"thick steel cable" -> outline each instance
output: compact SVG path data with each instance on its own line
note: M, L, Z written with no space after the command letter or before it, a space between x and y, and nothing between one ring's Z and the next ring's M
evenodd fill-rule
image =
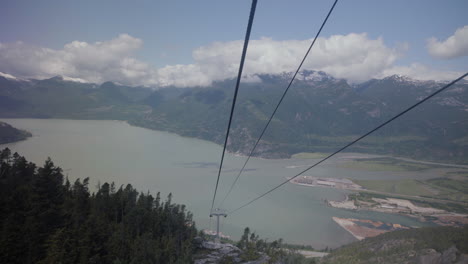
M296 77L311 50L320 34L327 21L333 10L338 1L339 0L335 0L327 15L317 33L300 64L297 69L293 76L279 101L269 119L249 154L233 183L232 183L228 192L220 204L220 208L223 204L232 191L238 180L240 176L243 172L246 166L254 152L257 146L271 122L279 107Z
M223 150L222 154L219 168L212 202L210 212L213 210L215 200L220 178L222 168L228 139L231 125L238 92L244 64L248 46L252 26L256 8L257 0L252 0L252 2L249 19L245 38L244 43L241 59L239 69L235 90L232 104L231 109L230 116L226 133Z
M380 125L361 136L328 156L299 173L266 192L252 200L233 210L227 214L231 214L249 205L263 197L279 188L293 179L299 176L320 164L330 158L342 151L353 145L369 135L383 127L421 104L443 91L462 79L468 76L468 72L446 85L439 89L422 100L411 106L405 110L396 115Z

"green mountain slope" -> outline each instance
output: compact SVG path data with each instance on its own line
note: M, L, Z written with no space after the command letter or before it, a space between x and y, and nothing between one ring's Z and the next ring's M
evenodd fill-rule
M210 87L175 88L170 87L153 91L140 87L129 87L108 82L101 85L74 83L56 77L51 79L18 83L4 79L0 83L0 102L10 107L0 107L0 117L52 117L86 119L109 119L126 120L135 125L153 129L170 131L181 135L209 140L218 143L223 143L233 93L234 79L216 82ZM284 158L300 152L332 152L408 107L443 85L432 81L417 81L397 76L393 76L352 86L345 81L336 79L322 72L303 71L299 76L288 93L263 138L254 155L270 158ZM385 154L437 161L468 163L467 137L468 133L468 84L462 83L454 86L348 150L350 151ZM238 97L228 149L232 152L248 154L279 99L290 78L288 74L276 75L259 75L260 83L242 83Z
M434 82L419 83L395 81L394 77L375 82L374 86L365 89L352 87L342 80L328 79L320 81L297 81L284 100L257 150L256 155L267 157L288 157L292 154L300 152L331 152L383 122L412 104L425 95L442 85ZM467 162L467 149L461 144L468 133L467 107L464 103L468 92L467 85L460 85L438 97L412 112L350 149L359 152L388 154L422 159ZM131 122L136 125L171 131L182 135L196 137L221 143L227 123L232 94L232 81L226 81L207 88L191 88L176 97L160 101L151 113ZM276 76L261 76L262 84L243 84L240 91L228 150L247 155L281 95L287 80ZM392 98L388 96L396 89L400 90L399 94Z
M370 238L344 246L334 251L320 262L324 264L343 263L351 264L356 263L364 264L365 263L393 263L397 264L410 263L432 263L436 264L443 263L468 263L468 225L463 228L447 227L432 227L395 231L383 234L376 237Z

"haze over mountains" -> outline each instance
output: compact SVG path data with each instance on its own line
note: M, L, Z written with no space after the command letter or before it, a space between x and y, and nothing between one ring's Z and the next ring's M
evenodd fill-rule
M224 137L235 80L231 79L217 82L208 87L192 87L186 88L168 87L154 90L143 87L132 87L106 82L100 85L70 81L59 77L41 80L20 80L0 76L0 117L59 118L84 119L106 119L125 120L134 125L173 132L185 136L194 137L221 143ZM294 83L254 155L271 158L283 158L299 152L332 152L423 98L444 84L433 81L419 81L396 75L380 79L374 79L352 86L342 79L337 79L323 72L303 71ZM385 154L437 161L468 163L468 82L462 81L409 113L354 147L350 151ZM228 150L247 155L264 126L292 75L285 73L278 75L255 75L255 81L241 84Z

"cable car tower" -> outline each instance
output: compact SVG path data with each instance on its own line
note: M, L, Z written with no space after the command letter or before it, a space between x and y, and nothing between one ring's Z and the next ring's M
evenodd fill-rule
M218 243L220 243L219 229L220 223L220 219L219 221L220 216L228 217L227 216L226 210L218 208L215 209L211 211L213 212L210 213L210 217L216 216L217 218L217 226L215 242Z

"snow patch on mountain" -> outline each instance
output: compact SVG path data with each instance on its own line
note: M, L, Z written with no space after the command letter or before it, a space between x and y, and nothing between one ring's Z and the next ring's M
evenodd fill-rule
M0 76L5 78L8 79L14 80L18 80L19 79L14 76L6 73L0 72Z
M66 76L61 76L64 81L69 81L81 83L89 83L89 82L83 79L79 78L74 78Z
M453 97L444 97L446 98L442 98L436 103L443 106L461 107L468 107L468 104L461 102L455 98Z

